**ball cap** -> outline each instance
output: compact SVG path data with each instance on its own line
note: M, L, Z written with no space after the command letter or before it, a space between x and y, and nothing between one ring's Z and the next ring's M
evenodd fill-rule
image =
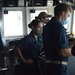
M49 18L47 17L52 17L52 15L50 15L45 12L41 12L38 16L38 18L43 18L44 17Z

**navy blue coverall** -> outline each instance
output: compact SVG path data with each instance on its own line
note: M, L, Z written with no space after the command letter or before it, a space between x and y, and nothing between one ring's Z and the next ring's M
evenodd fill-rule
M38 55L39 57L41 50L42 52L43 45L43 41L42 36L39 36L37 42L35 39L33 33L32 35L32 31L31 33L20 41L17 46L18 46L22 53L25 58L25 59L30 58L34 61L33 62L32 64L27 64L23 63L20 61L19 60L20 64L18 65L16 65L15 70L15 75L40 75L40 71L38 65Z
M61 49L68 48L68 39L66 35L66 31L62 24L61 24L57 18L53 17L52 18L46 25L44 29L44 35L43 33L44 39L43 43L44 45L45 54L46 58L46 61L48 60L50 61L50 63L45 62L47 63L45 63L45 72L44 70L45 74L46 75L68 75L67 66L68 65L63 65L61 62L62 62L62 61L67 63L68 62L68 58L66 57L67 58L60 57L58 53ZM55 63L55 61L56 62L59 61L60 63L61 64ZM54 62L54 63L52 63L53 60Z

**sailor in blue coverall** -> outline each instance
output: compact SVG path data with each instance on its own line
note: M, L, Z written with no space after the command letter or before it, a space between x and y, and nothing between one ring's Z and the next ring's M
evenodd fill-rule
M44 46L42 47L44 47L46 59L45 64L45 68L44 69L45 75L68 75L68 66L67 68L68 61L68 57L71 56L72 56L71 50L72 49L68 47L68 39L66 33L66 31L63 25L62 26L62 21L67 19L70 15L71 11L71 7L68 5L64 3L61 3L57 5L54 9L54 18L53 16L49 22L48 22L44 28L44 36L43 34L44 38L43 44Z
M41 21L37 20L33 20L29 25L29 28L33 29L32 30L29 35L28 34L25 38L21 39L21 41L17 44L15 48L14 47L15 52L19 59L19 63L20 64L16 65L14 73L16 74L14 75L41 75L40 70L38 66L38 64L39 56L42 50L43 46L43 40L41 35L42 33L42 28L43 26Z

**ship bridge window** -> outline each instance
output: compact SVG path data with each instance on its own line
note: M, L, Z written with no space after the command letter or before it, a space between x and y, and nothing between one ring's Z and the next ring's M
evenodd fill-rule
M73 22L72 33L72 35L73 33L75 37L75 9L74 11Z
M34 18L35 20L35 17L38 17L39 13L42 12L46 12L47 14L47 10L35 10L35 13L31 13L30 15L31 17L31 22Z
M22 15L22 11L8 11L8 13L6 14L4 14L4 37L10 37L8 38L15 36L15 37L20 36L24 35L23 34L23 24L22 20L23 22L22 18L23 20Z

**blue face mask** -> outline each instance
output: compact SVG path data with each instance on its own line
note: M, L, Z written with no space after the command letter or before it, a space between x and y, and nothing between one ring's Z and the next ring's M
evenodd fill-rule
M63 25L67 24L69 22L67 20L63 19L61 23Z
M41 35L43 31L43 29L39 30L37 27L34 29L34 33L37 35Z

